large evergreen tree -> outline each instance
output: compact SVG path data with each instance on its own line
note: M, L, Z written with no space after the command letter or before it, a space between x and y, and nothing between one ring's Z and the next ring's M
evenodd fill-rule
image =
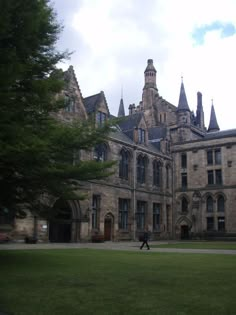
M56 68L58 62L68 57L69 53L57 51L55 44L62 28L57 22L55 14L48 0L0 0L0 7L0 209L11 211L13 215L23 215L23 209L29 209L35 212L45 211L48 196L70 198L78 198L75 192L79 186L78 180L100 179L109 175L112 162L98 163L94 161L78 161L73 164L73 156L80 150L89 150L94 146L104 140L110 129L110 125L106 124L101 128L94 128L93 122L76 122L69 124L64 124L54 119L51 113L59 110L63 104L55 99L55 95L60 92L64 84L63 73Z

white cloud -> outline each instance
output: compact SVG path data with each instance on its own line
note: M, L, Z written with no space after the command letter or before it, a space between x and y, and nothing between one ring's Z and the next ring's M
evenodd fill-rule
M70 28L71 36L78 39L78 44L73 40L72 46L78 46L77 52L72 56L71 62L74 66L83 95L87 96L104 90L111 113L117 114L121 88L124 87L124 101L127 109L130 103L138 103L141 99L143 83L143 73L148 58L153 58L157 71L157 83L160 95L177 106L178 101L181 78L183 74L185 87L190 108L196 111L196 91L202 91L206 126L208 126L211 102L213 97L217 118L221 129L236 128L232 113L235 106L234 86L236 69L235 57L236 53L236 35L229 37L221 38L221 31L213 31L206 33L203 45L197 45L192 35L196 27L210 24L216 21L235 24L235 16L236 4L235 0L200 0L196 1L182 0L161 0L157 1L127 0L84 0L76 11L70 12L70 19L67 18L65 28ZM66 1L66 7L70 6L70 2ZM59 15L64 16L62 11Z

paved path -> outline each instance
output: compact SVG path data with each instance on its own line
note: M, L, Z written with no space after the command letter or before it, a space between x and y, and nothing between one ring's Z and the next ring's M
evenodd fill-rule
M0 250L25 250L48 249L93 249L116 250L140 251L139 246L140 248L140 242L136 242L132 241L133 242L115 242L93 243L40 243L36 244L14 243L8 243L0 244ZM143 248L142 252L151 253L151 252L184 253L217 254L236 255L236 250L231 250L209 249L190 249L168 248L153 248L152 245L164 244L173 243L178 243L175 241L160 241L158 242L150 242L150 246L151 250L149 251Z

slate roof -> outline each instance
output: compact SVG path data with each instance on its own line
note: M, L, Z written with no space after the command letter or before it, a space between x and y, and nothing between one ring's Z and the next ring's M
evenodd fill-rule
M151 127L153 128L149 128L148 131L149 136L149 140L160 139L165 138L166 136L166 127Z
M127 131L131 130L133 133L133 129L138 126L139 123L143 116L143 114L142 112L138 112L133 114L132 115L126 116L118 124L122 131Z
M232 129L228 130L218 131L207 133L206 134L204 138L204 140L216 139L223 138L232 137L236 137L236 129Z
M83 101L84 99L84 103L87 113L89 114L96 111L96 108L99 103L100 99L100 94L102 93L100 93L84 98Z
M188 111L190 111L188 104L186 95L184 86L183 82L181 82L181 86L180 90L179 101L177 111L183 110Z

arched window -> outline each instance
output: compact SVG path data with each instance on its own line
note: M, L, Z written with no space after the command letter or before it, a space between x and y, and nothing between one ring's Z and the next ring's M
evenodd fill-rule
M123 179L128 179L129 169L129 154L126 150L122 150L120 154L119 172L119 177Z
M107 148L106 144L100 144L96 146L95 145L94 154L94 160L98 161L98 162L102 161L106 161L107 159Z
M213 199L210 195L207 199L206 207L208 208L206 208L207 212L213 212Z
M153 185L159 187L161 186L161 166L160 162L155 160L153 163Z
M187 213L188 211L188 202L186 198L184 196L182 199L181 205L181 209L183 213Z
M225 210L225 203L224 198L223 196L219 196L217 200L217 211L220 212L224 212Z
M140 184L145 183L146 171L146 158L140 155L137 160L137 182L142 183Z

